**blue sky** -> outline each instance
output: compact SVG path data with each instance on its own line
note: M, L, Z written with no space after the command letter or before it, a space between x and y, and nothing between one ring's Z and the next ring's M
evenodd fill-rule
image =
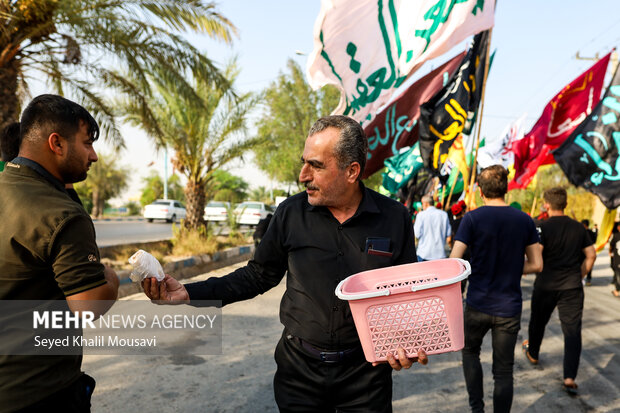
M481 135L491 138L497 137L508 123L527 112L526 131L533 125L549 100L564 86L595 62L575 59L577 51L583 56L592 57L597 53L601 57L615 47L620 46L620 3L616 0L563 1L555 0L499 0L496 9L495 25L492 36L492 48L498 50L488 79ZM313 27L320 8L319 0L225 0L218 3L219 10L238 27L240 36L230 47L203 37L192 36L192 41L212 59L222 64L233 56L238 56L241 71L237 86L243 91L258 91L268 86L286 67L287 59L292 58L305 67L307 57L294 54L298 50L309 54L312 48ZM125 163L133 168L140 177L148 174L147 164L153 160L158 170L163 170L163 154L156 154L151 144L141 131L133 128L124 128L128 148L122 156ZM253 186L269 186L270 182L249 160L243 165L237 163L231 172L242 176ZM423 75L458 52L454 51L426 64L420 70L417 76ZM142 184L137 176L126 196L135 196Z

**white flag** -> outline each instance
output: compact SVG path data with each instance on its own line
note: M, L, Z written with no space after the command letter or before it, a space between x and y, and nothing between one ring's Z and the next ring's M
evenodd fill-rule
M335 112L351 116L364 124L375 116L379 108L389 100L394 90L400 86L406 77L419 68L424 61L440 56L471 35L490 28L494 23L494 0L322 0L321 9L314 28L314 48L309 58L307 67L309 82L313 88L317 89L327 84L333 84L340 88L342 94L340 104Z
M482 169L492 165L499 164L507 168L514 163L514 155L511 149L514 142L523 138L524 134L523 123L527 114L523 114L519 119L506 126L500 137L491 141L487 139L484 147L480 148L478 155L477 162Z

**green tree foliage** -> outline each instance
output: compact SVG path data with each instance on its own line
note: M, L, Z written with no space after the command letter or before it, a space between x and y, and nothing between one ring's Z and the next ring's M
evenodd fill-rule
M376 191L378 191L380 186L382 185L383 179L383 175L382 175L385 168L383 168L378 171L364 180L363 183L364 181L365 186Z
M79 183L74 185L74 189L75 189L86 211L90 214L92 214L93 207L92 198L92 193L89 187L83 183Z
M561 169L556 163L547 168L542 168L537 174L535 184L525 189L512 190L508 193L507 202L519 202L524 212L530 213L534 216L540 215L543 204L543 194L545 190L554 187L562 187L566 189L568 196L568 203L565 213L569 216L578 220L587 219L591 220L594 209L595 199L595 195L580 187L576 187L570 183Z
M224 201L236 204L244 201L247 197L248 183L241 178L223 170L217 170L213 172L211 181L207 187L206 194L206 200Z
M163 185L163 180L157 171L152 170L149 176L143 178L144 187L143 187L140 199L140 204L143 206L147 205L158 199L162 199L164 194ZM184 204L185 200L184 190L178 175L171 175L168 180L168 198L171 199L177 200Z
M10 0L1 0L0 5L0 128L18 118L21 104L28 94L28 80L33 79L47 79L51 90L62 95L69 92L71 97L95 114L104 134L118 145L123 146L113 105L106 102L103 96L112 90L140 99L142 92L150 90L146 72L154 67L164 69L177 83L179 93L191 93L184 76L189 69L196 77L223 85L227 83L213 63L178 33L200 33L230 43L237 29L223 16L217 12L215 4L201 0ZM130 79L123 73L133 73Z
M278 77L263 93L263 113L257 124L258 128L258 135L261 143L254 148L257 166L272 178L282 183L297 183L300 167L300 161L308 131L312 125L319 117L327 115L337 106L341 94L334 86L327 86L318 91L313 91L304 76L302 68L294 61L290 59L287 64L288 73L281 73Z
M269 189L263 186L259 186L256 188L252 189L249 195L249 200L261 202L268 204L272 204L273 200L271 197L271 193Z
M119 102L119 107L127 114L126 118L130 123L143 129L152 137L158 147L167 146L175 152L172 161L175 169L187 178L187 183L185 188L187 217L184 223L187 228L197 228L203 224L206 191L213 177L213 173L234 159L239 158L254 145L255 139L245 139L247 129L246 124L249 111L255 106L255 100L250 93L237 97L232 87L238 72L235 63L231 63L225 70L226 84L222 85L196 77L192 80L193 97L180 96L178 92L179 83L162 67L154 68L148 77L157 93L143 97L151 111L145 112L140 101L126 100Z
M129 201L124 205L127 209L127 215L131 216L135 216L140 215L141 211L141 209L140 204L134 201Z
M97 218L101 217L105 208L105 204L108 200L117 196L127 187L129 178L131 172L128 168L117 165L117 157L110 155L106 155L100 154L98 161L92 164L86 180L75 185L77 191L84 203L86 199L89 199L92 206L91 214Z

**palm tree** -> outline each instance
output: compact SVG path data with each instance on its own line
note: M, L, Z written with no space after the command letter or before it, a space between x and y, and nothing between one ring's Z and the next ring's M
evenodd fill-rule
M184 75L188 69L197 77L224 85L226 81L211 61L177 33L185 31L205 34L230 43L237 29L216 10L214 3L194 0L0 0L0 129L10 122L17 120L21 103L29 93L28 83L33 79L47 79L55 92L62 95L69 91L73 98L94 113L105 135L120 147L122 143L113 107L104 100L104 91L116 90L139 99L149 87L146 73L156 67L166 71L179 85L179 93L191 93L192 89L187 86ZM120 73L132 73L131 81Z
M206 201L205 192L213 177L214 172L232 160L240 157L255 144L255 139L245 139L247 114L255 106L255 99L250 93L238 96L233 92L233 84L238 72L234 63L225 68L224 74L228 82L222 85L195 77L192 82L194 92L201 100L178 95L177 83L162 70L156 70L149 76L157 93L143 97L151 111L147 115L136 102L126 100L118 103L124 112L128 113L127 120L134 125L142 128L153 138L158 148L166 146L174 150L175 154L172 160L175 169L187 178L185 192L187 205L187 216L185 222L186 228L197 228L203 224L203 212Z
M91 198L93 207L92 214L94 217L98 218L103 214L105 202L114 197L118 196L128 185L129 176L131 172L127 167L120 166L116 163L118 158L112 155L104 155L100 154L97 162L93 163L86 180L84 182L76 185L85 187L85 191L80 191Z
M251 193L250 191L249 199L269 204L273 203L273 200L269 189L263 186L259 186L256 188L252 189Z

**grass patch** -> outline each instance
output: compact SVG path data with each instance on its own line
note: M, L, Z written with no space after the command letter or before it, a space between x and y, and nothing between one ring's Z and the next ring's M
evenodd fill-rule
M105 247L100 249L102 263L109 265L117 269L131 269L128 259L138 250L142 249L153 255L162 265L177 258L205 254L212 254L227 248L252 243L252 235L246 235L239 231L233 231L227 236L216 235L212 229L203 226L198 229L187 229L180 225L173 225L173 236L171 240L152 243L139 243L109 247Z
M211 254L217 251L223 247L211 230L203 226L196 229L188 229L182 226L173 225L173 237L171 241L172 245L171 253L175 256L187 256L203 254Z
M166 258L170 253L172 246L171 241L159 241L161 242L139 243L100 248L100 251L102 263L110 265L116 268L131 268L131 266L128 262L128 260L134 253L140 249L146 250L158 259L162 264L166 262Z
M172 246L171 253L174 256L188 256L204 254L212 254L227 248L245 244L252 242L251 237L243 234L237 231L231 231L227 237L215 235L211 227L202 226L197 229L188 229L181 225L179 226L173 225L173 237L171 241Z

